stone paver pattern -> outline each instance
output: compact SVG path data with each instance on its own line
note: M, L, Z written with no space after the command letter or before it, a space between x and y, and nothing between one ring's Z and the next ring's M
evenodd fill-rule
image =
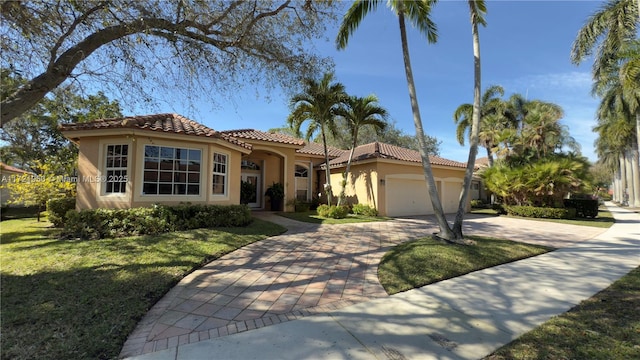
M426 216L394 219L389 221L335 225L322 225L302 223L265 212L254 214L266 220L282 224L290 230L284 234L251 244L211 262L187 276L155 305L140 322L123 347L120 356L126 357L159 351L178 346L246 331L338 309L361 302L388 296L378 281L377 270L382 256L392 247L400 243L432 234L438 229L434 218ZM489 236L545 245L559 248L570 246L598 235L607 229L510 218L467 215L464 231L468 234Z

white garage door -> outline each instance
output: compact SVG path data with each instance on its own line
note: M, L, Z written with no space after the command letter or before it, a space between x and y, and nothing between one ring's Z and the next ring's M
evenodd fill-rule
M410 179L400 179L388 178L386 182L386 204L387 216L400 216L419 215L432 214L433 210L424 180Z

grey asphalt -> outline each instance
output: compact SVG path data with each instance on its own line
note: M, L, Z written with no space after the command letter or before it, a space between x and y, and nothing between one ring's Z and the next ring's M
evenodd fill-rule
M552 317L563 313L606 287L640 264L640 215L608 204L617 221L611 228L585 241L576 242L547 254L483 270L391 296L358 303L332 311L239 333L186 344L134 357L132 359L337 359L480 359ZM544 232L547 223L539 222L540 231Z

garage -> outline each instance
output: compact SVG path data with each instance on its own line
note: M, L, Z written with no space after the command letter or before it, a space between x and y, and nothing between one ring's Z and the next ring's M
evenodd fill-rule
M404 216L433 214L433 208L426 187L425 180L419 176L414 175L401 178L388 176L386 182L386 212L387 216Z
M433 208L429 197L424 178L420 175L391 175L386 177L386 212L387 216L407 216L433 214ZM462 187L462 183L453 179L446 179L444 180L436 180L436 184L443 208L445 213L454 213L457 211L459 195Z

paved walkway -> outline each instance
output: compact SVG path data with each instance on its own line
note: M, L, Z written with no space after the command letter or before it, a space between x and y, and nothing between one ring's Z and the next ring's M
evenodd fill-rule
M607 231L595 228L507 218L470 216L465 222L466 233L487 235L556 246L563 249L551 253L481 271L389 297L377 281L377 265L382 255L392 246L400 242L430 234L436 230L435 222L429 217L392 220L385 222L321 226L299 223L266 213L261 216L283 223L290 229L287 233L248 246L219 259L186 277L159 302L140 323L123 348L121 357L141 355L139 359L248 358L392 358L477 358L554 315L562 312L601 289L640 263L640 216L615 207L614 214L621 221Z

